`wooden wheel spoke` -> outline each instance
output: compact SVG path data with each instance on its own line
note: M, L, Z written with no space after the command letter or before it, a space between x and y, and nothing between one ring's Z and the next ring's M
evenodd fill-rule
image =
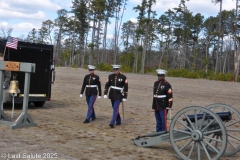
M211 158L204 144L202 143L204 142L200 142L204 150L206 155L207 155L208 159L211 160ZM210 145L211 145L211 144L210 143Z
M204 113L201 123L200 127L199 125L199 130L201 130L203 126L204 120L206 116L206 113Z
M189 145L192 141L193 140L189 140L189 142L185 144L182 148L179 149L179 151L182 151L185 147L189 146Z
M216 138L213 138L208 136L204 136L204 138L206 138L210 140L209 142L211 143L212 141L221 142L223 141Z
M211 119L211 122L206 125L201 131L204 132L206 128L207 129L215 120L214 118L212 121Z
M228 142L234 149L238 148L232 143L232 140L231 142L228 138Z
M240 120L236 120L238 121L235 121L231 123L225 125L225 127L228 127L240 122Z
M197 131L198 127L198 122L196 110L194 110L195 123L195 128Z
M203 140L206 144L207 142L207 145L213 149L216 153L219 153L219 149L218 151L216 146L214 146L216 147L212 146L213 145L205 140ZM204 147L205 147L205 146L204 145Z
M204 131L204 135L212 134L213 133L217 132L221 132L221 129L215 129L217 130L213 130L205 132Z
M234 132L240 132L240 130L236 129L227 129L227 131Z
M240 138L237 137L229 133L228 132L228 136L231 137L236 140L240 141Z
M187 137L177 138L179 139L174 139L174 142L183 140L191 138L191 136L185 136Z
M192 129L186 125L181 121L177 120L177 122L178 122L184 126L186 128L191 131L192 131Z
M201 143L197 142L197 146L198 154L198 160L201 160L201 155L200 144Z
M188 156L189 160L191 156L196 144L196 143L195 141L189 152Z
M189 118L186 114L185 112L184 115L187 120L187 121L191 126L194 131L195 129L195 128L193 124Z
M183 130L174 129L173 131L175 131L181 133L185 133L189 135L191 135L191 132L190 132Z

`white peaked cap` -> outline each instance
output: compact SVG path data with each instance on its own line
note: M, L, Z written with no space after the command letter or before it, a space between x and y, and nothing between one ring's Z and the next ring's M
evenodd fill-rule
M165 75L167 71L166 70L158 69L155 71L159 74L157 75Z
M112 65L113 68L117 68L116 69L121 67L121 65Z
M88 65L88 69L94 69L95 71L96 67L92 65Z

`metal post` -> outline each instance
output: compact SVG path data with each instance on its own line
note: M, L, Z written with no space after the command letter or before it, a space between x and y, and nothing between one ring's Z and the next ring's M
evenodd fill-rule
M4 71L2 70L0 70L0 106L1 104L0 113L0 120L10 121L7 117L3 110L3 87L4 75Z
M27 112L28 108L28 102L29 96L29 92L30 84L29 86L30 82L30 73L27 73L26 71L25 76L24 91L23 107L23 109L22 111L24 112Z

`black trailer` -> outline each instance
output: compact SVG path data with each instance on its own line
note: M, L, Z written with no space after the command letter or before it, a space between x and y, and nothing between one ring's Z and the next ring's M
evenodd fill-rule
M39 44L35 43L31 43L18 41L18 43L17 50L9 48L5 48L6 42L6 40L0 40L0 52L3 54L5 49L5 60L8 61L25 62L34 63L36 64L36 68L35 73L31 74L30 84L29 97L29 104L32 103L36 106L39 107L43 106L45 103L45 101L50 101L51 99L51 87L54 82L55 78L54 62L53 57L53 45ZM21 72L12 72L11 76L16 75L16 79L19 83L19 88L21 92L14 99L15 103L23 103L24 89L24 83L25 73ZM6 103L13 103L10 101Z

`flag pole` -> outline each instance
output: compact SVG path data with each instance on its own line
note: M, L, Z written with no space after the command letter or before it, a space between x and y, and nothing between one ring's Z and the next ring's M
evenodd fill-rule
M4 60L6 48L6 45L5 47L3 56L3 60Z

